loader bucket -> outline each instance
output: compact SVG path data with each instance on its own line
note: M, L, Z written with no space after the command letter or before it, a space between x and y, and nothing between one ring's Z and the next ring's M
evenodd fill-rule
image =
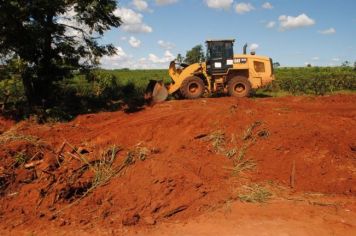
M150 81L146 89L146 91L144 97L147 103L149 104L153 104L165 101L167 99L168 95L168 91L163 82L164 81L160 81L150 80Z

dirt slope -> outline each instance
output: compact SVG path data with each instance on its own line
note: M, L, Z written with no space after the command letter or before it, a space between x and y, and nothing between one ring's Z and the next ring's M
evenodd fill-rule
M142 232L156 234L170 222L210 218L215 211L236 200L240 188L251 183L260 183L269 187L277 202L269 205L268 216L273 218L272 209L278 209L278 199L286 199L296 193L315 192L335 196L332 204L349 209L354 213L356 187L356 95L337 95L324 97L293 97L257 99L238 99L228 98L175 101L163 103L136 113L128 114L119 112L83 115L68 123L39 125L27 121L14 125L2 119L0 142L0 179L1 187L0 208L1 230L7 234L33 232L47 234L51 232L62 233L75 232L91 232L98 227L106 230L119 229L115 234ZM99 173L95 171L101 163L113 161L104 171L116 170L116 175L96 186ZM256 166L233 176L231 170L239 156L251 161ZM355 222L348 222L349 227L344 233L355 232ZM150 228L145 232L147 225L159 224ZM234 209L245 211L239 204ZM108 147L116 146L118 153ZM189 233L178 226L178 231ZM305 207L314 207L307 203ZM323 227L321 223L315 227Z

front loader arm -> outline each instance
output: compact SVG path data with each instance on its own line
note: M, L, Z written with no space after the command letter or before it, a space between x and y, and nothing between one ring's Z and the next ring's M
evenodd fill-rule
M171 78L173 81L173 83L171 83L168 89L169 94L173 94L175 92L180 88L182 83L184 80L185 79L194 75L197 71L201 70L202 66L201 63L197 63L193 64L190 65L185 68L177 69L174 61L170 63L169 72L169 74Z

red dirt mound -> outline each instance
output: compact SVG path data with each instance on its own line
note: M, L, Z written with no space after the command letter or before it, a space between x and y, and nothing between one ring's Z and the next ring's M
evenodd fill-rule
M274 99L240 99L228 98L176 101L166 102L133 114L119 112L80 116L70 123L40 125L23 121L0 135L0 155L2 159L0 166L0 213L2 229L25 228L34 223L45 227L49 224L56 226L88 226L99 223L109 227L148 224L171 219L185 219L216 208L230 199L236 199L236 188L249 182L268 182L302 191L356 196L356 95L339 95L324 97L289 97ZM231 168L236 170L238 176L233 176Z

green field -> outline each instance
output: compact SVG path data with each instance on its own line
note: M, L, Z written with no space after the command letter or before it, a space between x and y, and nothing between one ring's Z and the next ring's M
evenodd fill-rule
M116 109L126 104L143 104L143 94L147 85L150 80L163 80L168 83L170 80L167 70L98 70L92 71L89 75L77 74L70 78L64 80L57 83L57 89L54 93L57 102L56 106L47 112L56 114L69 114L73 115L100 110ZM275 70L276 80L271 84L264 88L259 89L254 93L256 97L312 94L313 95L321 95L338 92L352 92L356 91L356 72L355 68L349 67L305 67L301 68L279 68ZM8 77L0 79L0 106L4 106L4 110L11 110L21 113L26 113L26 103L24 91L20 78L15 75L9 75Z

